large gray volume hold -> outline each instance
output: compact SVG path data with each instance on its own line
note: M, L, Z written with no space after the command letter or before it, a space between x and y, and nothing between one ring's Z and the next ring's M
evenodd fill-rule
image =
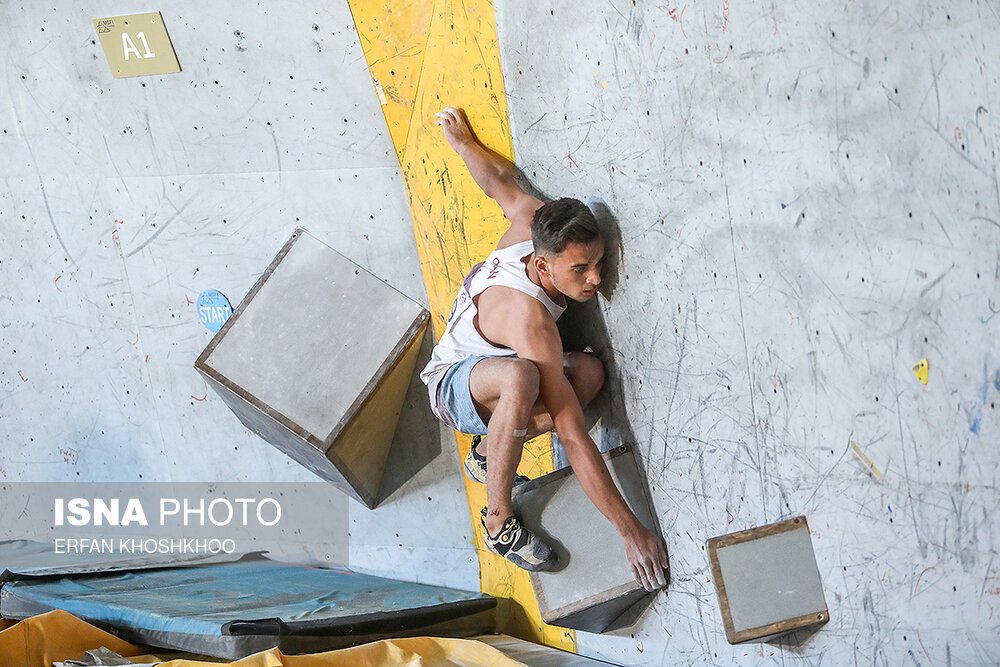
M229 320L202 353L195 366L247 427L318 475L370 507L374 507L388 451L429 316L426 309L305 232L297 229Z

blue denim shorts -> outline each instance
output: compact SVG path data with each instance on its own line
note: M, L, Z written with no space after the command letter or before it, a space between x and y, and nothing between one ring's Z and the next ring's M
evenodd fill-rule
M469 380L473 367L485 357L477 355L458 362L448 368L437 387L435 412L444 423L461 433L485 436L487 432L487 427L477 411L472 399Z

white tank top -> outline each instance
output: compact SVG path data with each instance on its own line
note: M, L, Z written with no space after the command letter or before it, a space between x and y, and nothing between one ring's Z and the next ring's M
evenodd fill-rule
M420 374L422 381L429 385L434 376L453 364L473 356L499 357L517 354L511 348L495 346L484 339L475 327L474 319L478 311L473 299L489 287L498 285L516 289L535 298L543 304L554 319L558 319L567 307L553 301L540 286L531 281L526 274L526 266L522 260L534 252L533 242L528 240L493 252L484 261L474 266L464 280L451 310L446 331L434 349L431 359Z

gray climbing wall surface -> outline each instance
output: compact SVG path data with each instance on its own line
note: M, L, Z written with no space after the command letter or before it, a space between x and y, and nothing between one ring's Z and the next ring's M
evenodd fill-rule
M57 0L43 5L0 3L0 155L0 326L0 430L0 481L108 481L158 483L183 481L310 482L314 476L242 426L191 365L214 335L198 321L195 303L203 289L218 289L237 305L297 225L421 304L426 304L400 172L347 3L269 6L181 1L160 8L182 71L163 76L113 79L91 20L123 12L104 3ZM454 446L426 409L423 384L413 378L382 487L388 496L376 512L351 502L350 564L354 569L426 583L478 590L478 568ZM298 554L321 558L348 545L300 544L291 525L287 541ZM44 540L51 536L51 514L39 516ZM407 519L420 511L419 525Z
M632 430L670 550L673 584L638 625L608 638L579 633L580 650L635 664L714 662L751 654L760 662L919 664L988 663L1000 656L1000 495L997 488L1000 428L1000 196L996 171L1000 124L1000 17L995 3L874 2L806 3L593 0L533 3L498 0L498 27L517 163L532 183L548 195L602 199L621 229L622 253L616 288L602 307ZM816 634L764 645L727 646L703 545L712 536L801 514L807 515L832 620ZM910 369L925 357L930 365L926 387Z

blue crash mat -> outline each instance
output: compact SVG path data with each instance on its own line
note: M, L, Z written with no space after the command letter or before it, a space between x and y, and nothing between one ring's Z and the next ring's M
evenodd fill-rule
M497 602L485 594L405 582L341 570L313 568L262 560L104 575L69 576L56 579L7 582L0 590L0 613L4 618L20 619L59 608L99 626L113 629L124 638L161 647L192 651L232 659L283 644L279 638L293 636L318 637L387 635L477 614L493 608ZM313 639L308 650L324 643ZM334 646L345 642L328 641L325 645Z

